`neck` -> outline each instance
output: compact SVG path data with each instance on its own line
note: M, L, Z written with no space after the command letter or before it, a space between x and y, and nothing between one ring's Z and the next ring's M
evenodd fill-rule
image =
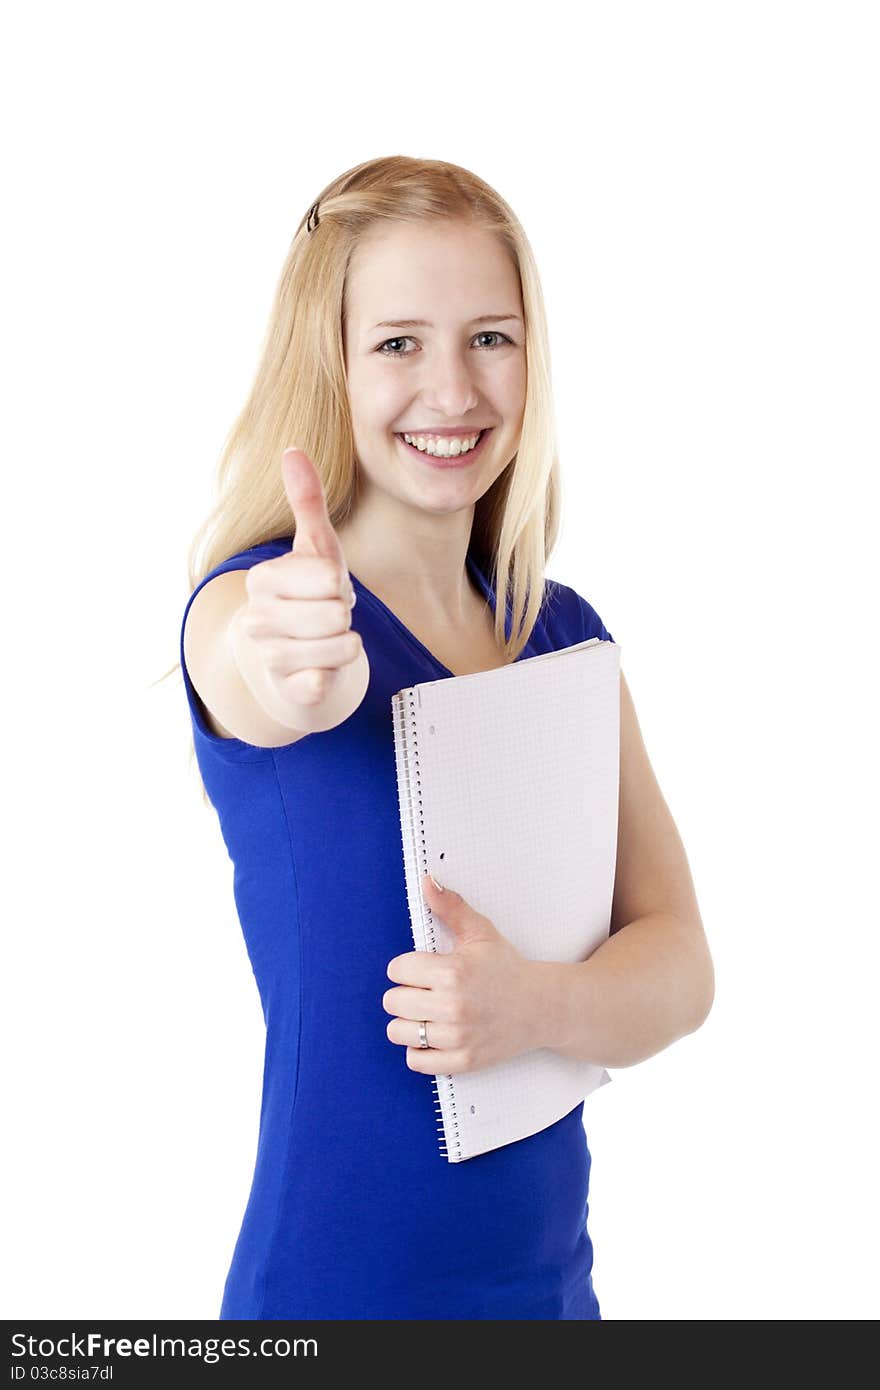
M401 607L420 610L427 620L435 619L452 624L463 622L472 611L476 590L466 565L472 511L445 518L428 517L406 529L395 529L372 522L359 510L358 514L335 527L348 569L369 589L380 597L392 596ZM436 525L437 521L455 524Z

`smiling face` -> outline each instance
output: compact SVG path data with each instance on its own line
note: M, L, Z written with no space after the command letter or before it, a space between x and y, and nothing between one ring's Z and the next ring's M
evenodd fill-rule
M519 445L525 401L526 367L524 316L517 269L495 235L458 221L436 224L392 224L364 238L351 261L347 286L344 343L349 397L362 492L377 488L403 504L440 513L473 506L510 462ZM483 428L488 430L472 454L462 444L434 443L434 436L470 439ZM403 441L403 432L417 436L422 450Z

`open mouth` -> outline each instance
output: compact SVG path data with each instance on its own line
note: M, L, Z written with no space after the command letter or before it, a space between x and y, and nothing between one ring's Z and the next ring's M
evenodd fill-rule
M491 427L481 431L474 447L459 455L441 456L430 454L408 443L400 433L396 435L403 448L422 461L435 468L446 468L465 467L478 458L485 447L488 436L493 432Z

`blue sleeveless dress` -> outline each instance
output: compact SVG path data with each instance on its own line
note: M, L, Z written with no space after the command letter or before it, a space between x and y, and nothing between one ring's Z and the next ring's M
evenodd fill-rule
M273 750L214 735L184 665L183 628L194 594L219 573L274 558L292 547L286 536L232 556L205 576L187 601L180 632L180 658L200 771L234 868L234 898L263 1010L266 1036L260 1120L252 1185L225 1284L220 1319L602 1319L592 1280L593 1248L587 1228L590 1157L579 1103L568 1115L536 1135L453 1165L440 1153L431 1078L406 1067L406 1049L385 1036L390 1016L382 1006L390 958L412 950L400 837L390 698L400 688L453 675L354 574L357 602L351 614L370 661L370 686L358 710L340 726ZM544 608L519 660L595 637L613 641L596 612L574 589L546 579ZM468 569L495 611L495 594L471 554Z

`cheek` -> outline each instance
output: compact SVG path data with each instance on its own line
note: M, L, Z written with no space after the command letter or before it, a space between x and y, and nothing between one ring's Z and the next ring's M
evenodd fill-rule
M407 408L408 398L402 380L398 380L386 364L378 363L374 366L368 363L359 365L357 371L349 380L349 400L356 429L360 427L363 431L388 433Z
M501 375L498 382L499 402L507 417L517 417L521 425L524 410L527 382L527 370L524 356L517 356L504 365L506 369Z

